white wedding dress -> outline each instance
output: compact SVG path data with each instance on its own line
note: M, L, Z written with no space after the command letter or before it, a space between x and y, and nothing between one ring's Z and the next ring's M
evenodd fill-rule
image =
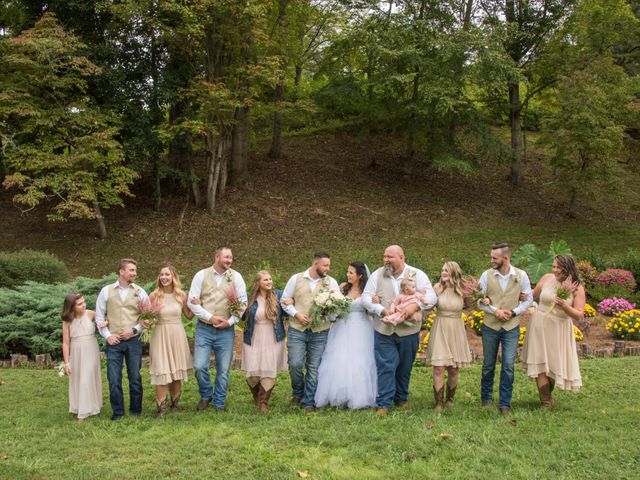
M318 382L315 398L316 407L320 407L328 405L353 409L357 409L375 406L375 402L377 391L377 379L374 352L374 331L372 323L362 304L361 297L352 302L348 316L339 319L332 325L318 371Z

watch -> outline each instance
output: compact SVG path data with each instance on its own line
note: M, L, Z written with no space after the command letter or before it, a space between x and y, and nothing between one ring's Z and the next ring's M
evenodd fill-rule
M516 313L514 309L510 310L510 311L512 315L512 317L513 319L516 315Z
M134 326L133 328L132 326L133 333L134 331L134 336L139 334L139 330Z

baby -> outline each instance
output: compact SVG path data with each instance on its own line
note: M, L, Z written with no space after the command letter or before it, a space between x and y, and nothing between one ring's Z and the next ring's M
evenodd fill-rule
M422 312L419 310L412 315L409 319L405 320L404 317L407 306L413 303L417 304L421 301L428 304L428 300L423 293L417 292L415 280L411 279L404 279L400 284L401 293L395 298L387 309L388 313L382 320L383 322L395 325L402 323L408 326L412 326L422 321Z

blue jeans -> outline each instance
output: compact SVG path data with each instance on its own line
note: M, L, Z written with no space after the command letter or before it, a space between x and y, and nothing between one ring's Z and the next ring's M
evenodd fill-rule
M228 392L229 374L233 355L234 337L234 328L217 329L211 325L198 321L196 326L194 356L193 363L195 374L199 387L200 398L204 400L211 400L214 408L224 408L225 400ZM215 380L215 389L212 388L209 371L211 350L214 352L216 373Z
M109 386L110 396L110 400L112 411L112 419L116 419L124 416L124 401L122 385L122 379L123 357L126 363L129 386L129 393L130 401L129 412L133 415L140 415L142 412L142 403L143 393L141 377L142 344L138 336L136 336L126 341L122 341L115 345L106 344L105 348L107 364L107 375Z
M419 333L406 336L399 336L395 333L391 335L383 335L376 331L374 335L374 349L377 372L377 379L378 391L375 405L379 408L390 408L393 402L400 404L408 400L410 378L413 364L419 345Z
M313 333L310 328L302 332L289 327L287 344L288 348L288 359L292 390L292 396L300 400L303 407L315 407L315 395L317 387L319 365L327 342L328 334L329 330ZM303 369L306 365L306 375L304 375Z
M510 408L512 396L514 377L514 366L519 337L519 326L509 330L501 329L497 331L483 325L482 330L483 358L483 362L481 382L481 401L492 401L494 377L499 344L502 343L502 363L500 375L499 392L499 407L506 407Z

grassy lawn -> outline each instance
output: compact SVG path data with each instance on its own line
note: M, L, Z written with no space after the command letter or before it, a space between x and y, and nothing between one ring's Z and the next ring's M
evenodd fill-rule
M347 478L453 478L475 479L496 478L539 479L554 478L625 479L638 478L640 462L637 452L638 399L640 395L640 358L594 359L581 361L584 389L576 394L557 392L554 411L538 411L536 386L518 370L514 394L514 414L512 422L501 417L496 410L479 408L479 364L462 372L456 405L438 417L432 413L430 369L415 367L411 387L411 409L379 418L371 411L344 411L326 409L310 416L288 407L290 388L287 375L281 376L272 397L272 412L266 416L257 415L240 371L233 371L227 412L196 414L194 407L198 397L195 379L186 383L181 411L158 421L154 419L153 395L146 368L142 371L145 388L144 414L139 418L126 417L120 422L111 422L106 377L103 373L105 405L102 414L79 425L67 410L66 379L59 378L55 372L26 369L0 370L0 478L217 478L295 479L301 471L316 479Z

